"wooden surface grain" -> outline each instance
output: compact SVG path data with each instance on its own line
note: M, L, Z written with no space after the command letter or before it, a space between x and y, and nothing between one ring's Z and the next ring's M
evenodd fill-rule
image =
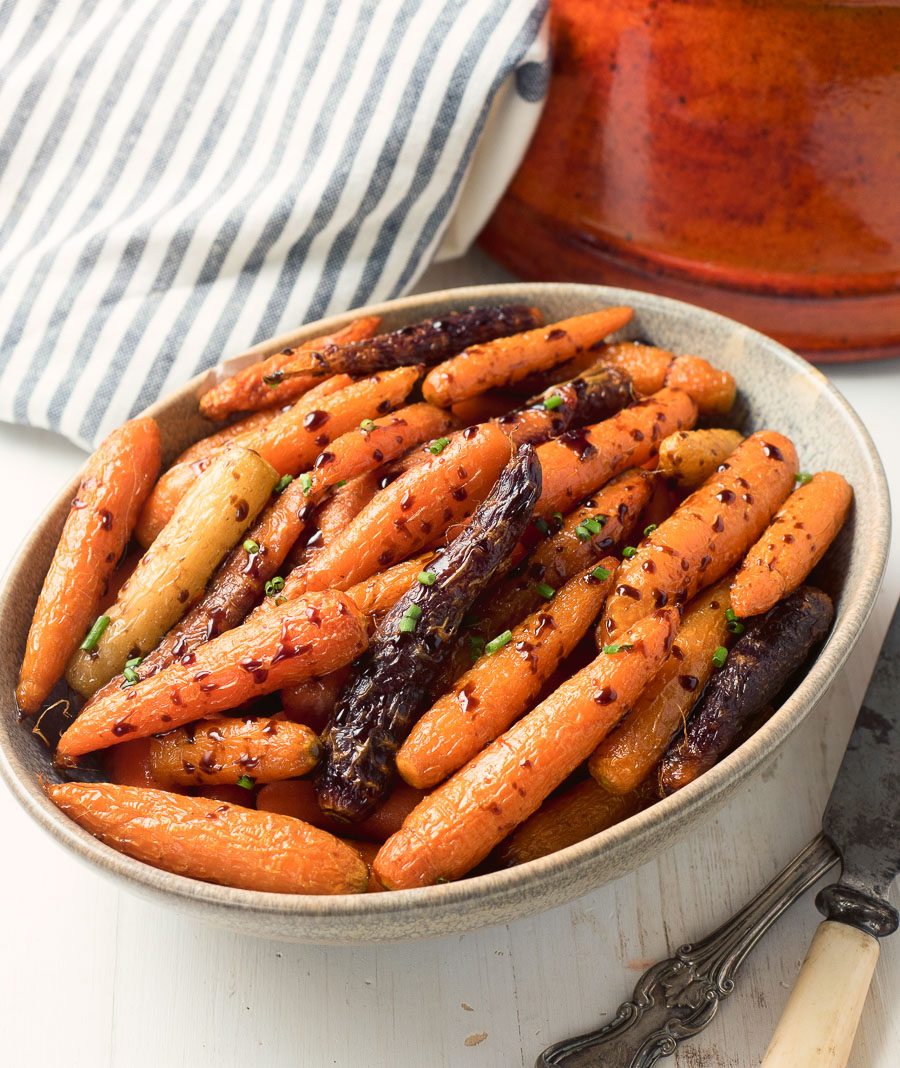
M564 908L528 920L457 938L368 948L322 947L266 942L201 925L124 893L72 858L31 822L5 789L0 788L0 818L7 850L6 876L0 883L0 945L3 949L0 989L5 1050L10 1063L98 1068L318 1068L335 1064L341 1068L528 1068L544 1045L606 1021L645 968L684 942L706 935L757 891L813 836L900 588L900 553L894 548L883 592L861 642L825 700L764 771L744 787L712 821L640 870ZM705 1032L665 1063L682 1068L753 1068L758 1067L819 919L810 891L755 948L738 977L737 989ZM8 560L27 526L82 460L81 452L49 434L0 426L0 466L7 498L16 508L0 530L0 549ZM900 396L900 360L827 371L867 424L882 453L895 502L900 502L900 469L894 408ZM885 940L850 1061L851 1068L896 1068L900 1046L900 935ZM432 269L419 288L497 279L499 272L477 255L465 262Z

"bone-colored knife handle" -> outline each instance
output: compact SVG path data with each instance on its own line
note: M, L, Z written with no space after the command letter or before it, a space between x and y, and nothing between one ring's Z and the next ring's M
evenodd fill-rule
M763 1062L762 1068L845 1068L879 953L879 940L870 934L843 923L827 920L819 926Z

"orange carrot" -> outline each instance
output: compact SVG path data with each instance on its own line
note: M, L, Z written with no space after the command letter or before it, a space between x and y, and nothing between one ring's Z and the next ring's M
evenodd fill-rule
M667 388L598 424L569 432L537 448L543 474L543 490L535 513L546 517L556 511L569 512L575 503L598 489L615 475L630 467L638 466L657 454L659 441L676 430L693 427L697 414L696 404L684 391Z
M598 644L612 640L638 619L666 603L682 603L715 582L738 563L769 522L793 486L798 464L796 451L789 439L773 431L762 431L749 436L721 466L720 470L682 503L672 515L638 545L637 553L620 567L616 592L609 597L597 634Z
M323 732L333 711L338 695L346 680L349 673L349 667L344 667L320 677L313 677L281 691L282 709L285 716L292 721L306 725L318 734Z
M729 637L725 612L730 608L729 587L732 576L728 575L717 584L696 597L687 605L670 654L660 670L618 727L601 742L589 760L590 773L602 787L614 794L627 794L647 779L699 698L712 672L714 651L721 646L727 646Z
M310 468L319 453L337 437L357 426L364 419L387 412L403 403L419 375L417 368L402 368L345 385L327 397L311 391L293 406L262 427L233 439L232 444L253 450L265 459L281 474L296 475ZM204 463L198 461L192 464L171 468L160 480L144 507L138 523L137 535L142 544L149 544L166 522L189 484L203 471Z
M787 499L759 540L749 551L736 577L731 593L735 613L740 618L758 615L766 612L785 596L799 587L822 557L844 523L852 501L852 489L841 475L826 471L815 474L809 483L795 490Z
M137 517L158 473L160 462L160 435L154 419L142 418L130 421L111 433L88 461L41 590L30 629L15 695L21 712L27 715L37 712L94 621L112 575L130 539Z
M613 583L617 559L609 557L596 567L573 578L546 603L544 609L533 614L513 630L509 643L492 656L484 655L420 718L398 752L396 763L399 774L411 786L427 789L444 780L508 728L536 698L560 661L569 655L595 619Z
M283 595L288 598L306 590L332 588L344 590L368 578L378 570L414 554L450 525L471 514L487 494L510 456L510 442L498 427L489 423L469 428L430 459L410 470L377 494L350 524L340 537L290 575Z
M701 414L725 414L732 408L736 393L735 379L730 373L713 368L705 359L692 356L677 356L666 374L666 385L683 389L693 397Z
M264 376L288 366L304 352L330 348L371 337L378 328L380 318L371 316L355 320L332 334L313 339L298 345L275 342L266 342L247 353L267 357L250 364L206 393L200 400L200 412L209 419L221 419L234 412L278 407L299 397L321 380L321 375L292 379L273 388L264 382Z
M513 409L521 406L521 398L518 394L497 390L493 390L478 395L469 399L454 403L450 408L453 414L463 426L484 422L501 417Z
M150 738L142 738L120 744L108 750L104 756L104 767L111 781L119 785L146 787L156 789L165 789L166 785L155 777L150 766ZM176 788L175 792L181 792L180 788Z
M72 782L46 786L48 797L72 820L111 847L147 864L185 876L249 890L280 893L331 894L364 892L369 880L367 865L353 848L327 833L295 819L201 798L186 797L163 791L110 784L89 784Z
M317 801L313 782L307 779L278 782L263 787L259 792L257 803L260 809L276 812L303 820L313 825L340 835L347 833L349 825L335 819L321 810ZM397 785L391 794L375 812L366 819L352 826L354 837L380 843L399 830L407 816L425 796L423 792L401 783Z
M594 348L594 357L596 365L614 367L625 372L632 380L635 390L640 394L646 396L657 392L667 384L666 376L675 358L673 353L653 346L626 341L612 344L603 344Z
M199 461L204 463L218 450L241 435L265 426L281 413L279 407L255 412L197 441L182 452L170 466L174 468L180 464L189 464Z
M309 728L292 722L262 717L243 717L201 722L167 732L161 737L152 739L150 746L150 766L153 777L162 784L194 785L235 784L251 785L255 782L272 782L304 775L314 768L321 754L318 738Z
M567 319L550 325L470 347L458 355L436 366L425 378L422 389L426 400L445 408L495 387L506 387L534 372L552 367L573 357L578 352L628 323L634 315L630 308L619 307L606 309Z
M424 571L437 555L436 551L430 550L386 569L349 588L347 592L362 612L367 615L378 615L386 611L394 605L402 594L408 590L420 572Z
M389 889L409 888L462 877L484 858L497 843L540 806L544 799L584 760L633 703L659 667L671 647L678 621L678 609L666 608L642 619L629 631L618 653L601 654L415 807L398 832L387 841L376 858L375 873Z
M109 691L88 702L60 739L57 754L61 761L132 738L169 730L217 711L236 708L248 700L335 669L353 660L367 645L365 621L352 601L339 593L326 591L277 606L198 648L196 652L144 680Z
M323 499L313 511L309 535L299 542L286 561L286 571L292 570L307 560L340 535L354 517L367 505L382 486L384 479L381 469L376 469L350 479L345 486L339 486Z

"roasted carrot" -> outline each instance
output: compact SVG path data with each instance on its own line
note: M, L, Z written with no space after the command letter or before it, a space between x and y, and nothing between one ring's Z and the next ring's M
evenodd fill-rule
M370 577L379 569L415 554L450 525L471 514L487 494L512 452L509 440L497 426L489 423L469 428L426 461L407 472L377 494L350 524L340 537L291 574L283 595L289 597L306 590L330 588L346 589Z
M349 831L347 823L335 819L322 811L317 801L313 782L307 778L266 784L259 792L257 802L258 808L291 816L342 836ZM353 825L352 832L355 838L381 843L401 828L405 819L426 794L400 782L382 804L366 819Z
M426 569L436 558L438 551L430 550L400 563L396 564L349 588L347 592L364 614L371 616L376 616L386 611L394 605L401 595L409 589L419 573Z
M211 574L268 500L278 475L258 454L234 446L222 451L213 464L182 501L154 545L145 553L131 578L121 588L115 604L105 612L106 626L90 650L80 649L71 657L66 674L70 687L89 697L126 666L127 661L146 655L201 594Z
M142 738L120 744L108 750L104 757L104 768L111 781L119 785L145 787L155 789L166 789L166 785L154 776L150 763L151 738ZM175 792L181 792L180 788L176 788Z
M132 738L166 731L214 712L235 708L248 700L338 668L354 659L367 645L365 621L352 601L339 593L327 591L294 600L263 614L199 647L197 651L147 679L109 691L88 703L62 736L56 753L61 761Z
M613 575L618 562L615 558L606 558L596 567L571 579L557 593L545 586L546 606L513 629L508 643L493 655L484 655L418 721L397 754L397 771L408 784L425 790L444 780L508 728L534 701L560 661L569 655L596 617L614 581Z
M669 518L639 544L635 555L624 563L618 572L616 590L609 598L597 634L598 645L612 640L642 616L667 603L683 603L707 586L712 585L739 562L790 492L798 466L795 448L789 439L773 431L760 431L748 437L710 479L684 501Z
M281 474L296 475L309 469L317 457L334 439L359 425L363 420L388 412L402 404L420 374L416 368L402 368L345 385L326 398L318 394L311 400L312 391L263 427L233 439L232 443L257 452ZM182 492L186 472L190 483L201 463L171 468L159 482L145 505L139 520L137 534L143 544L148 544L167 520Z
M731 594L734 611L739 618L758 615L766 612L785 596L800 586L831 544L846 519L852 499L852 489L842 476L833 472L826 471L815 474L810 481L794 491L787 499L759 540L748 552L735 579Z
M726 613L730 606L728 589L733 575L729 575L714 586L700 594L687 605L670 654L660 670L622 721L600 744L589 760L590 773L602 787L614 794L627 794L647 779L701 695L713 669L713 656L718 647L727 647L730 637Z
M412 364L433 365L471 346L540 326L544 320L538 309L521 305L469 308L463 312L453 312L362 341L320 351L306 349L301 357L266 377L267 382L274 385L296 375L322 375L344 371L357 375Z
M425 399L443 408L492 388L508 386L536 371L546 369L569 359L578 352L628 323L634 314L630 308L619 307L606 309L571 318L543 327L471 347L435 367L425 378L422 388Z
M652 800L647 791L643 790L620 795L610 793L592 779L588 778L549 798L496 848L494 856L500 867L512 867L537 859L582 841L626 819L647 805Z
M567 512L579 501L598 489L615 475L630 467L638 466L657 454L659 442L675 430L693 427L697 414L696 404L684 391L666 388L596 425L571 431L540 446L538 452L544 474L544 488L537 509L538 514L546 517L556 511Z
M213 454L239 436L263 427L280 414L281 408L273 408L255 412L238 421L232 423L218 431L203 438L188 447L173 461L171 468L181 464L190 464L195 462L208 463Z
M137 517L158 473L160 462L160 434L154 419L142 418L130 421L111 433L88 461L41 590L30 629L16 693L19 708L26 716L35 713L56 683L96 617L111 577L131 537Z
M316 765L321 754L317 735L305 725L263 717L244 717L201 722L169 731L160 737L152 739L150 746L150 768L153 776L160 784L209 785L268 783L304 775Z
M369 880L368 867L355 850L328 833L292 818L204 799L180 796L164 791L109 784L71 783L50 784L45 789L51 801L76 823L113 848L143 862L180 875L249 890L280 893L331 894L364 892Z
M489 421L500 417L521 406L522 400L520 395L509 391L491 390L468 399L458 402L451 406L450 410L463 426Z
M678 432L669 436L660 443L658 466L659 473L666 478L673 479L678 485L687 489L694 489L701 485L734 450L744 439L738 431L721 428L713 428Z
M732 408L736 393L736 385L734 377L728 372L714 368L704 359L693 356L677 356L666 373L666 385L683 389L691 395L697 403L700 414L725 414Z
M322 733L333 711L338 695L348 676L349 667L344 667L320 677L313 677L281 691L282 709L285 716L293 722L302 723L318 734Z
M235 412L279 407L296 399L321 380L321 376L308 375L274 387L268 385L264 380L266 376L296 361L306 352L312 350L330 350L341 345L358 341L373 335L380 322L378 317L371 316L358 319L332 334L313 339L300 345L280 344L273 350L269 341L244 355L263 356L210 390L201 398L199 406L202 414L211 419L221 419Z
M601 340L585 348L570 359L547 370L533 373L513 385L512 390L520 395L532 395L549 389L567 379L573 378L599 368L614 368L628 375L635 389L639 394L648 395L661 389L665 384L665 374L675 356L671 353L643 343L627 341L609 343Z
M501 839L537 809L543 801L592 751L644 689L669 651L678 621L678 610L667 607L641 620L628 632L617 653L601 654L421 802L379 852L375 865L376 876L390 889L416 887L463 876L484 858Z

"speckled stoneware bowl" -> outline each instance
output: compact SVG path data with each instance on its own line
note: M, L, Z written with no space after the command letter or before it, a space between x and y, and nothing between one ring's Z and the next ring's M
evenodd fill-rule
M400 892L329 898L242 891L166 873L119 854L88 835L51 805L39 788L39 775L56 778L47 749L29 728L16 723L13 692L33 608L77 483L63 491L25 541L7 576L0 603L0 768L21 803L60 843L129 889L203 919L259 936L320 943L384 942L463 932L524 917L563 904L634 869L709 816L743 780L757 771L815 706L853 647L872 608L883 575L889 540L889 496L882 467L871 440L854 412L818 371L782 346L723 317L671 300L619 289L569 284L514 284L462 289L409 297L365 310L383 316L386 329L475 304L522 302L539 305L549 322L606 305L631 304L637 314L622 337L641 337L678 353L694 353L735 374L740 398L730 421L743 430L775 428L795 440L804 470L834 469L845 475L855 489L855 508L837 543L817 570L816 579L836 598L837 614L832 634L808 674L767 724L727 759L682 791L589 840L521 867L444 885ZM210 371L150 410L160 423L167 461L210 429L197 413L196 400L215 377ZM350 320L349 314L308 326L304 336L320 335Z

